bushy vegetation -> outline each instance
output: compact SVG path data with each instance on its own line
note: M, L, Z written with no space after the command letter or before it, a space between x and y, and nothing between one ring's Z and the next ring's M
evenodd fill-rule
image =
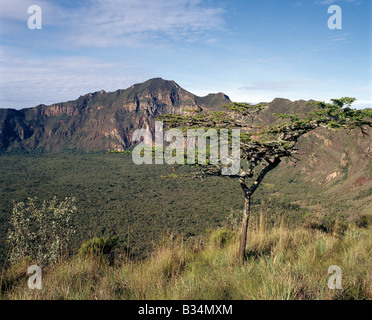
M76 199L75 204L79 210L73 219L77 230L70 247L76 251L85 242L94 237L118 237L118 245L120 249L129 248L131 256L141 260L153 251L153 241L158 241L166 229L175 230L182 235L184 239L204 234L207 228L216 229L225 226L229 217L228 227L239 228L243 202L237 182L232 179L221 179L217 177L210 177L202 181L187 177L194 168L180 167L174 173L168 165L154 165L138 166L132 163L131 154L78 154L68 153L56 154L44 154L0 155L0 267L4 266L9 253L6 243L13 205L12 201L25 202L27 198L37 196L43 199L52 199L55 194L60 200L73 195ZM260 187L258 195L252 202L252 212L258 212L262 209L268 226L284 218L287 224L294 227L307 223L315 215L319 214L321 223L328 226L336 216L340 223L359 219L358 214L362 205L369 207L371 194L354 188L349 197L364 196L351 202L341 198L347 194L341 191L334 195L327 192L327 186L307 184L298 173L301 168L294 170L293 166L272 172L265 183ZM287 183L287 179L282 176L295 178L295 183Z
M80 249L79 250L79 254L82 256L92 255L95 256L109 255L114 249L117 245L118 241L118 238L100 237L101 238L95 237L94 238L87 241L87 242L83 243Z
M73 218L77 211L74 198L67 198L63 201L59 201L55 196L52 200L39 203L37 198L30 198L25 202L14 203L14 205L10 222L11 227L8 233L8 240L10 244L10 261L13 263L19 262L29 257L39 265L46 265L55 263L63 255L68 253L70 244L75 231L73 222Z
M210 239L226 239L226 235L235 232L230 230L219 230L211 231L208 236L194 238L188 241L172 234L165 234L161 242L157 244L154 251L147 259L137 262L124 258L117 259L113 265L108 260L91 255L76 255L71 258L59 262L43 274L43 290L30 290L27 286L27 278L24 271L27 264L17 264L2 275L1 299L372 299L372 273L369 254L372 250L372 224L360 228L354 223L350 223L342 234L338 232L336 223L327 233L307 226L289 227L282 218L274 225L268 224L263 214L258 214L250 220L248 233L247 260L243 265L237 257L238 242L231 236L222 247ZM342 273L342 289L329 289L327 285L330 275L327 271L332 264L340 266Z
M224 247L230 243L235 239L236 235L231 231L225 228L220 228L222 229L212 230L207 230L207 236L209 236L209 240L211 244L219 248L220 248Z

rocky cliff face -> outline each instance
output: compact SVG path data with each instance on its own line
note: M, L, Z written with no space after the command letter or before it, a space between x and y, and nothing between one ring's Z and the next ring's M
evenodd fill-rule
M87 151L94 150L123 150L132 144L131 138L133 131L139 128L148 128L153 129L155 117L162 114L175 113L181 113L187 110L203 110L218 109L221 105L231 103L228 97L221 93L209 95L205 97L198 97L183 89L173 81L167 81L156 77L143 83L134 85L127 89L108 93L101 91L81 96L77 100L54 104L49 106L41 105L31 108L19 110L5 109L0 109L0 151L16 149L32 150L40 148L50 151L64 149L79 149Z
M101 91L81 96L77 100L54 104L49 106L43 105L21 110L0 109L0 151L28 150L62 151L68 149L78 149L86 151L123 150L133 144L131 138L134 131L139 128L148 128L153 130L155 118L162 114L186 112L191 109L198 110L221 110L222 105L231 103L230 99L222 93L208 95L204 97L198 97L180 87L174 82L157 78L132 86L127 89L108 93ZM301 181L319 189L336 198L341 194L346 204L356 209L356 213L369 213L372 190L372 128L367 137L354 130L348 134L343 131L317 130L303 137L299 144L298 165L294 166L290 161L282 163L279 169L272 174L277 180ZM273 113L299 113L309 111L311 107L304 100L294 101L278 98L269 103L255 118L254 123L263 125L277 121Z

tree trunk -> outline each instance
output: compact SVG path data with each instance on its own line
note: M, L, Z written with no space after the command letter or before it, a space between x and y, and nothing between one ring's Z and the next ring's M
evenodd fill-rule
M239 253L239 257L243 262L245 259L245 251L247 239L247 235L248 225L250 213L250 205L251 197L249 197L251 196L245 197L245 202L243 216L241 233L240 244Z

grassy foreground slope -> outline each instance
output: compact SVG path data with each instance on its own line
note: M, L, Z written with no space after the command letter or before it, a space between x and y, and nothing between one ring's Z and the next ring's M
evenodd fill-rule
M197 240L186 242L180 238L172 235L166 235L149 258L136 263L124 256L110 263L105 257L76 255L71 258L63 260L43 273L43 290L28 290L25 271L30 262L15 266L2 275L1 299L219 299L372 299L372 272L370 256L372 249L372 225L367 223L359 226L353 223L341 228L335 224L332 230L325 232L311 228L317 223L295 228L286 226L283 219L269 228L263 214L250 219L247 263L242 264L237 258L236 232L226 229L216 230ZM342 289L330 290L327 285L330 275L327 271L331 265L338 265L342 272Z

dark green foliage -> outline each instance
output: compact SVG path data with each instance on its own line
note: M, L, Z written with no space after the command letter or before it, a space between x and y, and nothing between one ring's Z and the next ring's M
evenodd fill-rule
M45 265L55 263L61 256L69 252L72 238L76 231L73 223L73 219L77 211L74 198L68 198L59 202L55 196L53 199L49 201L38 202L37 198L30 198L25 202L14 203L10 223L11 228L8 233L8 238L10 246L10 262L15 263L21 261L27 257L29 257L35 261L40 265Z
M364 198L366 198L372 196L372 188L370 188L361 192L355 197L354 196L354 200L360 200Z
M207 235L211 244L219 248L223 248L233 240L235 239L236 233L228 229L224 228L219 228L221 229L213 230L207 230Z
M5 246L13 200L17 202L24 201L29 197L38 196L43 199L49 199L56 195L60 199L74 195L79 212L74 219L77 230L72 248L77 251L83 243L94 237L119 237L119 247L122 251L128 247L136 258L142 258L152 250L154 241L158 241L166 230L171 229L185 235L203 235L207 228L216 228L224 226L231 213L240 219L243 202L238 184L234 179L214 177L201 181L187 178L196 168L182 166L174 173L168 165L150 165L138 166L133 163L130 154L79 153L61 154L38 154L4 155L0 156L0 259L3 266L4 258L9 254ZM309 184L303 179L296 178L294 184L286 182L303 168L299 165L295 169L291 166L271 173L264 184L259 188L257 197L253 199L252 208L253 215L263 208L266 220L271 224L285 216L286 221L294 225L299 223L306 212L315 213L315 207L318 203L321 210L331 215L343 213L347 216L354 214L354 205L344 200L346 193L341 192L330 198L327 185ZM358 189L354 189L353 195L358 195ZM317 175L316 171L311 173L311 177ZM306 160L299 163L306 166Z
M87 241L87 242L83 243L79 250L79 254L83 256L87 256L92 255L96 256L105 255L109 255L118 244L118 238L116 237L112 238L108 237L94 237L94 238Z
M186 235L191 234L199 235L204 233L206 228L215 228L221 226L228 212L232 209L237 210L242 204L237 192L232 187L235 181L229 180L210 179L202 183L191 179L184 179L186 175L190 176L192 168L180 168L174 177L167 178L172 171L169 165L147 165L139 166L134 164L130 154L55 154L50 153L38 155L0 155L0 249L2 258L6 257L5 244L13 200L17 202L24 201L29 197L38 196L43 199L49 199L56 195L60 198L74 195L79 212L75 218L77 231L73 248L76 252L82 243L94 237L118 237L120 250L129 249L135 258L144 258L153 248L153 242L159 240L165 231L170 229ZM223 190L223 195L216 201L212 190Z
M358 227L363 228L368 228L371 224L372 226L372 215L362 215L364 216L359 216L359 219L357 219L356 224Z
M367 172L370 177L372 177L372 162L371 160L367 168Z

